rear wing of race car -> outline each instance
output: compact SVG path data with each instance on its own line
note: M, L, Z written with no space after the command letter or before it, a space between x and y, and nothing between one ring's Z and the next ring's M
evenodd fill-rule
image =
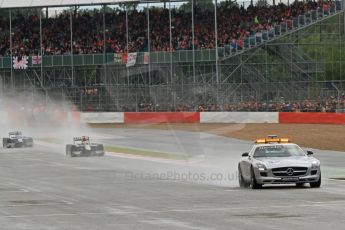
M18 131L14 131L16 132L9 132L9 136L13 135L17 136L21 136L22 134L22 132Z
M80 137L74 137L73 140L74 142L81 141L90 141L90 138L87 136L84 136Z

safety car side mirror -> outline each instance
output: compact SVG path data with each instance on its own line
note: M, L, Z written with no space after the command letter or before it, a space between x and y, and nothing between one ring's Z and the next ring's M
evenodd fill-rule
M250 155L248 154L250 153L246 152L242 154L242 157L248 157Z
M309 156L314 154L313 151L308 150L307 153L308 157Z

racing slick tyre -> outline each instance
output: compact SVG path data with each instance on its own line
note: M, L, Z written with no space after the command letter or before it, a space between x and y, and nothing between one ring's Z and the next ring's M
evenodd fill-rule
M98 156L104 156L105 152L104 154L104 148L103 144L97 144L95 147L94 151L96 152L103 151L100 153L93 154L95 155Z
M262 185L258 183L257 183L255 175L253 168L251 168L251 178L250 187L253 189L261 189L262 187Z
M100 156L104 156L105 155L104 148L103 144L101 144L98 146L99 147L97 148L103 152L98 155Z
M238 169L239 175L238 173L239 184L241 188L246 188L250 185L244 180L240 166L239 164Z
M321 173L320 171L320 176L318 181L314 182L311 182L310 185L311 188L319 188L321 185Z
M8 148L7 144L8 140L8 138L3 138L3 148Z
M23 147L33 147L33 139L31 138L26 138L28 139L24 139L23 142Z
M76 156L72 153L73 149L73 145L69 144L67 144L66 147L66 156L72 157Z

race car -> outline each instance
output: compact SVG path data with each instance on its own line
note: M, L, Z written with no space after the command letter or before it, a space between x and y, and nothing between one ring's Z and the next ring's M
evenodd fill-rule
M90 138L86 136L81 136L83 137L74 137L73 140L73 144L67 144L66 147L66 156L74 157L79 156L103 156L104 154L104 148L103 144L92 143L90 142Z
M280 138L276 135L270 135L266 138L256 140L254 145L250 151L242 154L242 158L238 164L239 182L240 187L250 187L253 189L259 189L266 184L296 184L297 187L302 187L308 182L312 188L321 187L321 174L320 161L313 157L312 158L313 152L309 151L305 152L296 144L290 142L288 138Z
M22 134L20 131L17 131L13 132L9 132L9 137L7 138L3 138L3 148L16 148L29 147L33 147L34 145L33 138L24 136Z

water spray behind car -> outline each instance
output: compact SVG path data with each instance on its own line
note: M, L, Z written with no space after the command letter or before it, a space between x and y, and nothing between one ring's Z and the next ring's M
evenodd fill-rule
M64 155L64 144L69 143L75 136L90 135L91 131L87 126L79 123L79 117L80 115L76 106L62 99L57 99L47 98L46 95L37 93L33 94L19 93L14 91L0 97L0 122L1 128L0 133L1 137L10 139L9 132L20 132L26 136L31 137L35 140L43 141L49 143L60 143L62 147L60 152ZM5 146L10 146L10 141L9 143Z

